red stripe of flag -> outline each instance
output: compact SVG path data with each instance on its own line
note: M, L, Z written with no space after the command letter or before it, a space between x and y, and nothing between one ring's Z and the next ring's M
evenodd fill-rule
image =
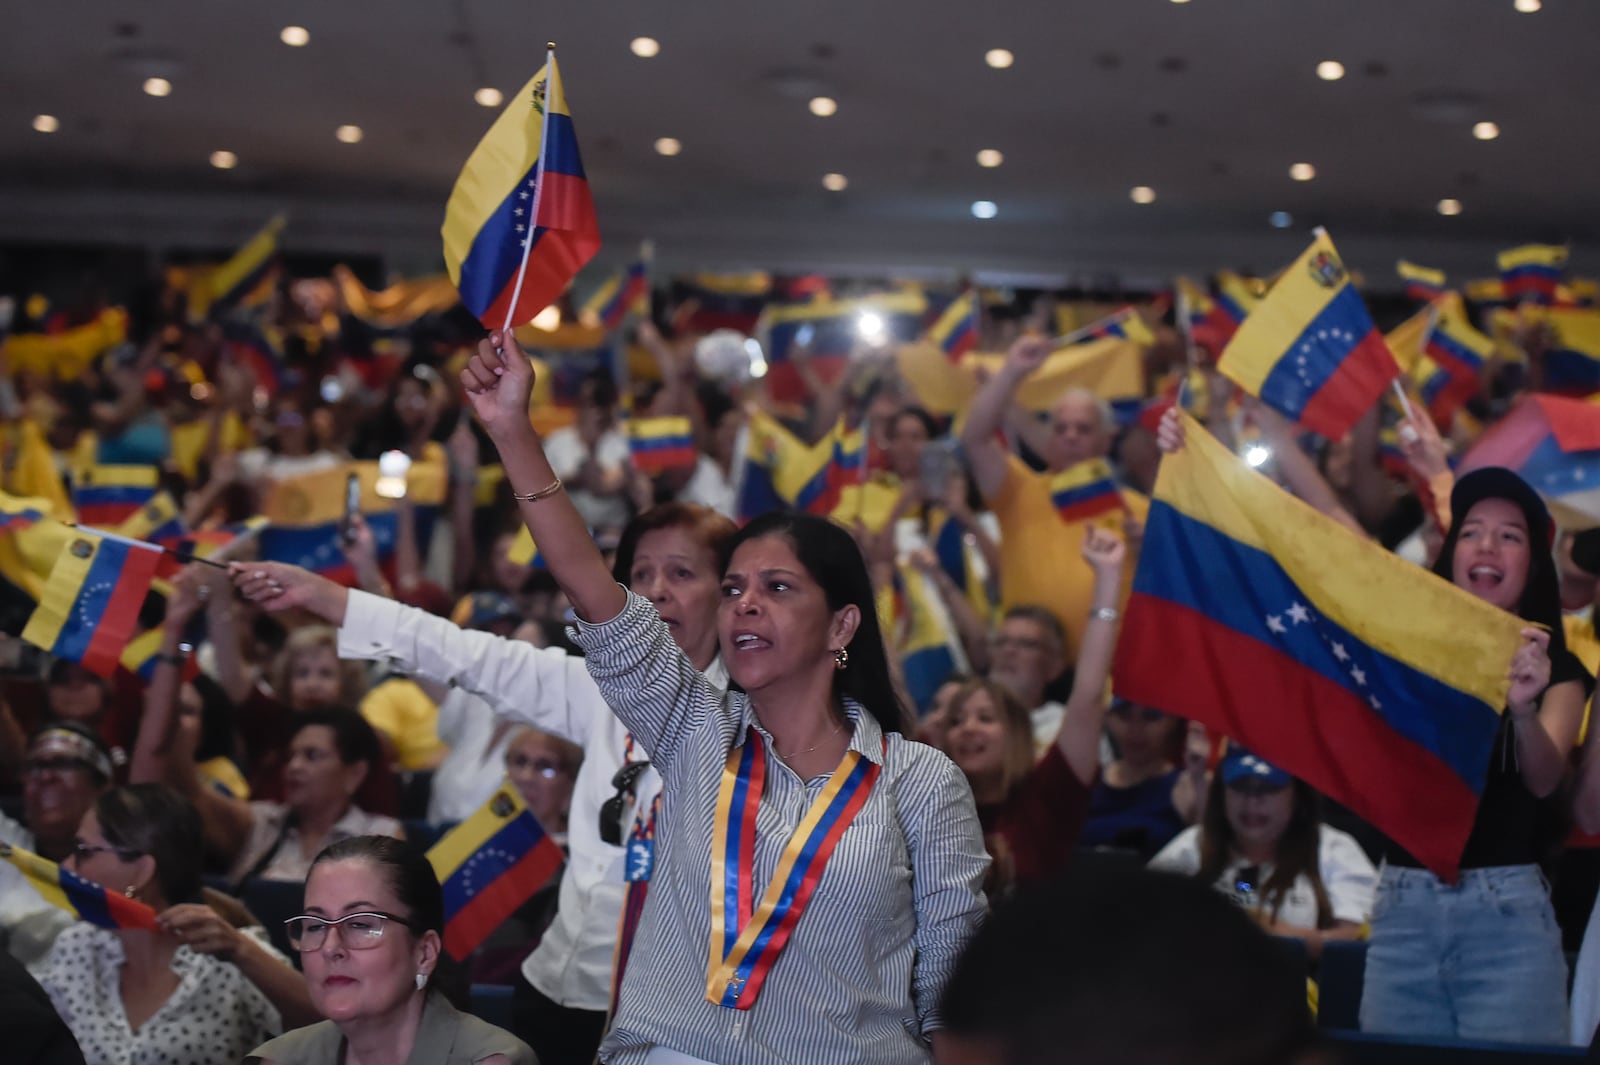
M94 633L81 659L83 667L103 677L111 677L120 665L120 654L129 641L163 553L158 551L139 548L130 548L104 611L96 623Z

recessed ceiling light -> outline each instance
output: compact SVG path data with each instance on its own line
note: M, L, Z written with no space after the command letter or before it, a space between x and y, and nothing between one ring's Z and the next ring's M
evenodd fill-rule
M656 39L645 36L633 38L629 46L632 53L636 56L642 58L651 58L657 56L660 51L660 44Z
M1272 213L1269 217L1269 223L1272 227L1281 229L1290 227L1293 223L1293 216L1288 212L1279 210Z
M666 156L674 156L680 153L682 145L677 139L670 137L661 137L654 142L654 149L660 154Z
M985 200L974 201L970 209L973 216L979 219L992 219L998 214L998 208L994 202Z
M808 105L810 112L814 115L820 117L829 117L835 114L838 108L837 102L833 99L825 96L819 96L811 99Z
M1461 214L1463 210L1463 206L1460 200L1452 198L1446 198L1439 201L1436 208L1440 215L1449 216L1453 216Z
M172 86L168 79L157 77L146 78L143 84L143 91L148 95L155 97L165 97L171 94Z
M209 160L211 165L216 168L226 170L235 168L238 160L235 153L225 150L219 150L211 153Z
M836 173L828 173L823 176L822 183L827 190L836 192L844 190L848 186L848 181L844 174Z
M364 133L360 126L350 125L341 125L336 129L335 136L341 142L347 144L357 144L363 139Z
M1292 165L1288 171L1293 180L1304 182L1314 179L1316 175L1315 167L1309 163L1300 162Z
M1171 0L1171 2L1177 4L1181 4L1188 3L1190 0Z
M1486 141L1496 139L1500 133L1498 125L1491 121L1482 121L1475 124L1473 128L1473 136L1477 139Z
M1345 67L1341 62L1334 60L1325 60L1317 64L1316 71L1317 75L1321 80L1334 81L1343 78L1345 74Z
M482 107L491 108L500 106L503 101L503 93L495 87L482 87L475 91L473 100Z
M286 45L293 47L302 47L309 43L310 35L307 29L301 26L291 25L284 28L280 33L280 40Z
M35 116L32 122L32 128L36 131L42 133L53 133L59 129L59 121L55 116L47 114L40 114Z
M1542 9L1542 0L1514 0L1514 7L1517 12L1524 13L1535 13Z
M995 48L987 51L984 58L987 65L995 69L1005 69L1011 67L1014 62L1014 56L1011 51L1001 48Z
M1003 153L996 149L984 149L977 152L976 159L979 165L986 168L994 168L1000 166L1004 160Z
M1148 204L1154 202L1156 198L1156 191L1150 186L1141 185L1133 187L1130 191L1130 199L1137 204Z

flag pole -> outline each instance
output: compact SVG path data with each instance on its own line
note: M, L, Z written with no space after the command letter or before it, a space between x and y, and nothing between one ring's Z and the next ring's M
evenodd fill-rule
M1094 336L1096 330L1107 323L1126 319L1133 311L1132 306L1122 308L1087 325L1062 335L1055 337L1052 342L1053 346L1060 347L1072 344Z
M541 117L541 132L539 154L535 169L533 198L526 235L522 243L522 253L502 332L510 332L513 326L516 309L523 286L527 265L538 226L539 210L545 183L544 178L546 170L549 127L549 112L553 102L550 89L555 68L555 42L547 42L547 53L544 106Z
M191 554L133 538L114 532L84 525L71 521L62 522L70 528L130 547L172 555L184 563L199 563L223 570L228 569L227 565Z
M1426 350L1428 339L1436 329L1441 315L1437 297L1429 303L1429 316L1422 336L1420 356ZM1401 387L1398 376L1390 382L1397 396L1407 419L1414 420L1416 416L1405 390Z

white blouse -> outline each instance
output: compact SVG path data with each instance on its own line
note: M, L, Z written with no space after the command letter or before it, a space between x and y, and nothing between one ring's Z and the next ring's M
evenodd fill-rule
M135 1033L127 1021L119 985L125 954L121 938L112 931L79 922L61 933L49 954L31 969L81 1047L87 1065L234 1065L259 1044L283 1031L279 1010L235 965L180 945L173 956L172 969L179 977L179 987ZM260 928L242 929L280 960Z

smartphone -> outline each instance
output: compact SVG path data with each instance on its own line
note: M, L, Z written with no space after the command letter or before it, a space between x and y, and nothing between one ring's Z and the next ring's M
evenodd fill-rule
M412 461L404 451L392 450L382 453L378 461L378 477L375 487L376 493L381 497L389 499L400 499L405 497L407 488L406 479Z
M935 498L941 498L951 477L956 471L958 463L955 456L949 447L937 442L930 442L919 454L919 474L925 491Z
M344 512L340 522L340 538L346 545L355 543L355 530L354 521L360 511L362 494L359 474L351 473L347 476Z

